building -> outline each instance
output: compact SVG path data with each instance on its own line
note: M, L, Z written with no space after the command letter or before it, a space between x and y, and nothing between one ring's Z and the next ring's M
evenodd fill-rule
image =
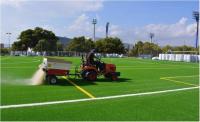
M4 48L4 43L0 43L0 48Z

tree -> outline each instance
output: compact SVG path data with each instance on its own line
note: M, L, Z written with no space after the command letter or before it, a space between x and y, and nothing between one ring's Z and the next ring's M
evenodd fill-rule
M17 51L22 51L23 49L22 50L22 45L20 41L16 41L18 42L14 42L12 45L12 50L16 51L19 50Z
M90 39L86 39L85 43L85 47L84 48L86 52L90 51L91 49L95 48L95 43Z
M95 44L95 48L98 49L98 52L103 53L104 51L105 46L104 45L103 39L98 39L100 40L97 40Z
M47 51L48 44L46 40L42 39L43 40L39 40L39 41L35 47L34 49L41 52L46 51Z
M173 47L169 45L167 45L163 47L162 50L163 53L166 53L173 50Z
M33 29L28 29L24 31L22 31L18 38L20 40L15 42L14 42L12 49L15 50L26 50L29 48L27 47L34 48L35 50L38 48L35 48L39 41L40 40L44 39L45 40L49 42L47 43L51 43L47 45L51 46L49 47L47 47L49 50L54 51L57 49L55 48L54 47L50 49L50 47L52 46L49 45L51 45L55 46L58 39L52 31L49 31L39 27L37 27L32 30ZM46 44L45 46L47 46Z
M103 53L116 53L121 54L125 53L125 49L123 44L121 40L120 39L115 37L116 38L108 37L110 38L106 38L98 40L95 44L95 46L98 50L98 52Z
M58 51L63 51L63 46L61 42L59 41L58 40L56 44L57 50Z
M146 54L155 56L162 51L160 47L156 44L147 42L144 43L141 41L137 42L133 47L132 51L131 51L133 56L138 56L142 54Z
M0 48L0 55L8 55L10 51L10 49L8 48Z
M34 50L39 51L57 51L57 41L53 40L42 39L40 40L39 41L35 47Z
M142 41L138 41L133 47L131 51L131 54L134 56L138 56L143 53L143 45L144 45Z
M83 36L81 37L77 37L73 38L71 42L67 45L66 50L71 51L84 52L88 52L92 49L94 48L94 43L91 39L87 39Z

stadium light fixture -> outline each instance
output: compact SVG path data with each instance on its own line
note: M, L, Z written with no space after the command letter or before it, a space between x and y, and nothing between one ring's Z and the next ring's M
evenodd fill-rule
M93 36L93 41L95 41L95 26L97 23L97 19L93 19L92 22L93 26L94 24Z
M199 12L197 11L193 11L193 17L195 18L192 18L196 20L197 27L196 30L196 39L195 46L197 49L198 45L198 39L199 33L198 35L199 29L198 30L199 26Z

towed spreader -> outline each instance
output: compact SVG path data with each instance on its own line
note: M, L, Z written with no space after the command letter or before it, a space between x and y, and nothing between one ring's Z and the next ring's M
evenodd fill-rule
M55 76L65 76L69 75L70 67L72 63L73 62L66 61L62 59L49 58L45 58L44 57L43 62L40 68L42 68L45 73L45 77L46 81L50 83L51 84L56 84L57 82L57 77Z

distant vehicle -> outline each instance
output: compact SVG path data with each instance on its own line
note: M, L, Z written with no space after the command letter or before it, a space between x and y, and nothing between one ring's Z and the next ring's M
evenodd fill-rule
M152 60L159 60L159 57L152 57Z

